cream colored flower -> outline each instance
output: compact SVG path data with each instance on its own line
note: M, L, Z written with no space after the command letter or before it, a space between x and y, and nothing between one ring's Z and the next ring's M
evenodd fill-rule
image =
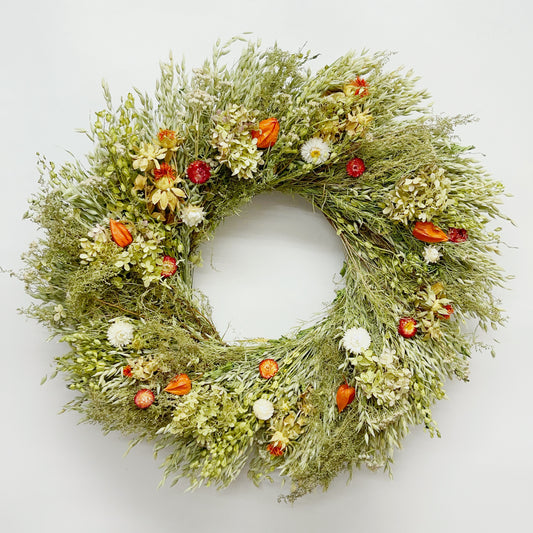
M361 134L368 128L373 119L372 115L365 110L363 111L358 105L355 110L347 115L345 126L345 130L348 135L353 136Z
M253 407L253 411L256 417L260 420L267 420L271 418L274 412L274 408L273 404L269 400L263 399L259 399L254 402Z
M136 154L132 154L133 162L133 169L145 172L154 168L159 168L159 160L164 159L166 153L166 149L152 144L143 142Z
M214 127L211 135L211 146L217 150L216 160L225 165L232 171L232 175L242 179L252 179L256 175L259 165L264 164L261 155L261 151L257 149L257 141L252 137L251 132L257 129L257 120L256 113L241 106L234 104L213 116Z
M410 220L430 221L435 215L444 211L448 204L448 193L451 187L451 181L446 175L444 169L434 164L421 169L415 174L409 174L399 179L388 198L388 204L382 212L393 220L397 220L407 224Z
M441 257L441 253L440 252L436 246L427 246L424 248L423 255L424 259L426 263L434 263L438 262Z
M181 219L187 226L192 227L198 226L200 224L205 220L205 212L201 206L188 205L184 205L181 209Z
M108 340L113 347L121 348L128 344L130 344L133 339L133 335L134 327L130 322L125 319L116 319L111 325L108 329L107 336Z
M302 158L306 163L319 165L327 161L330 155L330 148L329 144L319 137L315 137L305 142L301 149Z
M395 350L385 346L382 351L381 355L378 358L378 362L384 366L388 367L392 367L393 366L396 359L396 354Z
M98 224L92 228L88 233L88 237L92 239L96 242L104 242L108 241L107 228L102 225Z
M138 380L143 381L147 380L153 377L154 373L159 370L161 370L159 363L153 359L145 359L141 357L134 361L128 361L131 366L132 377Z
M286 447L290 442L290 441L289 437L282 432L278 430L276 430L273 434L270 440L270 442L274 443L276 446L280 446L283 449L287 448Z
M212 107L218 101L218 97L212 95L206 91L202 89L197 89L189 93L187 99L188 104L194 106L198 106L201 110L205 110Z
M150 202L155 206L157 206L163 211L168 208L172 212L176 209L180 199L183 199L187 197L186 193L182 190L176 187L172 187L168 190L161 190L156 188L152 192L150 198Z

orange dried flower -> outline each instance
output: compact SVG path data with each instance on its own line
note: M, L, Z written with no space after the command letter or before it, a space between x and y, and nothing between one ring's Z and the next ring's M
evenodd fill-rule
M191 390L192 386L191 381L187 374L179 374L174 377L164 390L172 394L180 396L188 394Z
M165 162L160 164L160 167L153 170L154 183L156 188L162 191L166 191L173 187L176 179L176 171L172 166Z
M129 365L128 365L123 368L122 373L124 377L132 377L132 367Z
M352 403L355 397L355 388L346 383L341 385L338 389L336 397L337 406L338 406L339 413L343 411L350 403Z
M276 375L279 369L278 365L276 361L272 359L264 359L259 365L259 371L261 376L266 379L269 379Z
M365 79L360 77L357 77L356 79L350 82L350 86L351 85L357 88L353 91L355 95L363 96L367 96L369 93L368 88L367 90L368 85Z
M165 139L171 140L175 140L176 138L176 132L172 130L164 129L160 129L157 136L158 136L159 141L163 141Z
M431 222L420 222L420 221L415 224L413 231L413 236L419 240L424 242L431 243L443 242L448 241L448 237L441 229L436 226Z
M267 449L270 453L271 455L276 456L282 456L284 453L284 449L282 445L279 445L275 443L271 443L267 445Z
M280 127L278 119L272 117L265 120L260 121L259 126L260 129L257 131L252 131L251 134L253 138L257 139L257 147L263 149L272 147L276 143L278 136Z
M119 246L123 248L129 245L133 240L131 234L124 224L118 221L110 219L110 229L112 238L115 243Z
M445 305L444 308L446 310L446 314L444 314L440 315L440 318L445 319L450 319L450 318L454 312L452 305L448 304L449 305Z
M161 129L158 133L157 138L158 136L159 143L162 147L168 150L174 150L178 144L183 139L178 138L176 132L172 130L165 129Z
M172 166L167 163L161 163L159 168L154 169L153 173L155 181L165 178L169 179L170 181L174 181L176 177L176 172Z

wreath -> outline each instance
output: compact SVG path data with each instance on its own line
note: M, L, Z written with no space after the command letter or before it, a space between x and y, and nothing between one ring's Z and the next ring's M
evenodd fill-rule
M237 39L214 47L213 57L190 73L171 59L163 65L154 98L136 89L113 107L108 88L104 85L106 108L97 114L87 134L95 147L83 162L75 160L58 167L39 156L42 190L31 199L29 215L45 232L25 255L26 267L22 275L29 293L39 301L26 311L46 324L70 349L56 358L56 367L76 394L66 407L82 412L86 420L133 437L133 442L154 441L156 453L164 451L164 477L189 478L192 488L211 483L226 487L248 464L250 477L257 483L275 471L291 480L290 500L329 484L338 473L365 465L372 469L390 469L394 452L412 425L423 424L432 436L439 434L431 413L432 404L445 396L443 385L448 378L468 379L468 360L474 348L487 348L474 337L475 326L495 328L504 318L492 290L506 279L492 257L501 240L489 223L504 216L496 208L503 189L454 136L454 127L471 118L435 116L411 73L385 69L390 53L350 53L313 73L307 64L317 56L247 42L233 66L224 61ZM286 337L226 343L213 324L207 299L193 287L193 270L201 264L199 247L227 216L235 214L256 195L273 190L303 197L332 224L344 247L343 282L321 320Z

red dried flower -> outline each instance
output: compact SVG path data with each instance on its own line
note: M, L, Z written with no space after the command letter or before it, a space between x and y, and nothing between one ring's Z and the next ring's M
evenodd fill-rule
M196 184L200 184L204 183L210 179L211 174L211 170L210 166L206 163L202 161L197 160L190 164L187 169L187 174L190 181Z
M356 178L362 175L365 171L365 165L362 159L358 158L353 158L347 163L346 168L348 174L353 177Z
M155 399L154 393L148 389L140 389L136 394L134 398L135 405L140 409L145 409L151 406Z
M450 242L457 243L464 243L468 238L468 233L466 229L456 228L449 228L448 231L448 238Z
M282 456L284 453L284 448L280 445L273 443L271 443L267 445L267 449L270 453L271 455L276 456Z
M128 365L123 368L122 373L124 377L128 377L128 378L132 377L132 367L129 365Z
M169 277L175 274L177 270L177 263L176 259L170 256L165 255L163 258L163 265L161 273L161 276L165 278Z
M398 329L399 334L406 338L411 338L416 335L418 328L417 329L418 323L414 318L406 317L400 319Z

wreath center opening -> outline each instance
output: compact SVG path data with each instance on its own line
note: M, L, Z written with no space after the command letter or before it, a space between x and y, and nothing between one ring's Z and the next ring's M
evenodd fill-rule
M200 246L204 265L194 271L194 286L209 298L216 327L227 342L243 339L274 338L287 334L300 325L314 323L324 312L334 297L341 278L339 274L344 260L342 243L325 217L302 197L273 192L258 195L245 207L240 215L227 218L217 230L213 239Z

